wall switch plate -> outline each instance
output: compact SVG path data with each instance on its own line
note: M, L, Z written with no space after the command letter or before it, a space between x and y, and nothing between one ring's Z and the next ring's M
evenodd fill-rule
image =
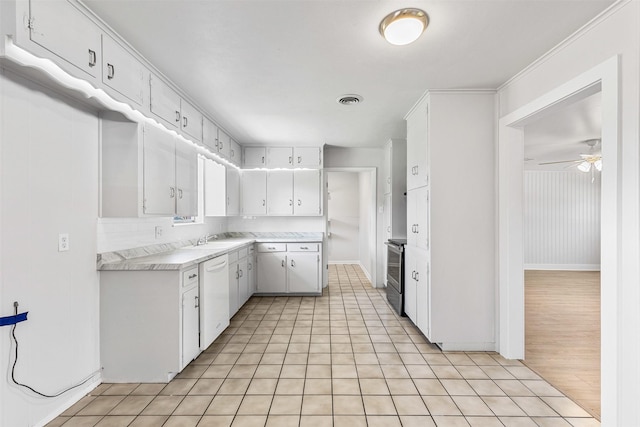
M157 239L161 238L163 233L163 229L162 226L156 226L155 229L155 238Z
M69 249L69 234L67 233L61 233L60 235L59 233L58 246L58 250L59 252L68 251Z

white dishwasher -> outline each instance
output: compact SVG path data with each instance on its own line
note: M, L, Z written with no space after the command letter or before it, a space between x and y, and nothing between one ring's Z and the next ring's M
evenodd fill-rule
M200 296L199 301L200 307L200 349L204 351L229 325L229 270L228 255L226 254L201 263L199 264L200 282Z

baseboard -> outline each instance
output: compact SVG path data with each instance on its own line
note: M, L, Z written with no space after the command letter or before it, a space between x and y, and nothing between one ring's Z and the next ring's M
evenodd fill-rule
M568 271L600 271L600 264L525 264L524 267L525 270L550 270L559 271L563 270Z
M497 351L496 344L495 342L475 342L471 343L457 342L450 342L448 343L434 343L443 351Z
M364 267L359 261L358 264L359 265L361 269L364 273L367 278L374 288L375 287L377 286L374 284L373 284L371 276L368 270L364 268Z
M83 387L77 389L75 393L73 394L66 400L54 411L43 419L35 424L35 427L44 427L53 420L63 413L72 406L97 387L103 382L100 377L95 380L88 383Z

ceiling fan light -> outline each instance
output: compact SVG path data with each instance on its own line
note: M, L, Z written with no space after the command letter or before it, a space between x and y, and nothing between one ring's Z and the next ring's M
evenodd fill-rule
M587 162L588 161L584 161L578 165L577 168L579 170L582 172L589 172L591 168L591 163Z
M394 45L406 45L411 43L418 39L427 27L428 23L428 18L427 13L419 9L410 8L395 11L385 17L380 23L379 30L382 36L390 43Z
M599 159L595 161L594 164L595 169L600 172L602 169L602 161L603 160Z

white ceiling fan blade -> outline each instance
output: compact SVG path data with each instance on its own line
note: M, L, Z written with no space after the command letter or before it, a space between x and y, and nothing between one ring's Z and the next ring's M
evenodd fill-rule
M560 161L548 162L538 163L538 165L546 165L552 164L571 163L579 163L584 161L582 160L568 160L566 161Z

